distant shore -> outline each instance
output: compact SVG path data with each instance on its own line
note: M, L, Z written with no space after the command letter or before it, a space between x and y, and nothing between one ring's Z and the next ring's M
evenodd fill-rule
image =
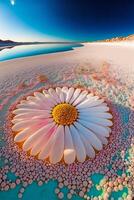
M46 44L42 43L40 44L36 43L32 44L31 43L29 44L24 44L12 46L11 45L9 46L1 47L0 52L0 62L3 61L19 58L24 57L34 56L44 54L49 54L58 52L69 51L73 50L75 48L82 47L83 45L79 43L44 43ZM1 51L5 49L7 51Z
M5 43L1 43L0 41L0 49L8 48L20 45L34 45L38 44L36 45L43 44L76 44L85 43L82 41L80 42L19 42Z

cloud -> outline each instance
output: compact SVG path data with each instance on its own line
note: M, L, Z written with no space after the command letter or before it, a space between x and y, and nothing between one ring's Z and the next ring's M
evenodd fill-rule
M10 0L11 5L14 6L15 4L15 0Z

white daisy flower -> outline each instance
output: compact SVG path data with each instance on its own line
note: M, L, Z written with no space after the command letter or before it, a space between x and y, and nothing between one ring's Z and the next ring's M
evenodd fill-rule
M76 160L80 162L84 162L87 157L94 158L97 151L100 151L104 145L108 143L107 137L108 138L111 131L111 127L113 124L111 120L113 116L108 112L109 108L102 98L101 100L100 98L85 90L78 89L65 87L58 87L54 89L50 88L41 92L34 92L34 96L28 96L26 100L22 100L17 106L17 107L13 112L14 116L12 122L14 124L12 128L13 132L17 132L13 140L17 143L23 143L22 147L24 151L30 151L30 155L35 156L42 160L49 158L50 163L54 164L63 160L65 163L70 164Z

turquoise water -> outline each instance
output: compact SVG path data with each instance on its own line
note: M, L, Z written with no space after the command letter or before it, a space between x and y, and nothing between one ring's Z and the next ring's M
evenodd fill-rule
M80 44L36 44L34 45L22 45L16 46L12 48L7 48L0 51L0 61L3 61L18 58L22 57L33 56L42 54L46 54L58 52L73 50L73 48L78 47L84 46Z

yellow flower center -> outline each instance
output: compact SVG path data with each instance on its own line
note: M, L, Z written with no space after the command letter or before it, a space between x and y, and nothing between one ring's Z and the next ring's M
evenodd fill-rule
M70 104L66 103L62 103L57 105L53 108L52 113L53 118L57 124L62 125L70 125L72 124L77 120L78 116L78 112L76 108Z

